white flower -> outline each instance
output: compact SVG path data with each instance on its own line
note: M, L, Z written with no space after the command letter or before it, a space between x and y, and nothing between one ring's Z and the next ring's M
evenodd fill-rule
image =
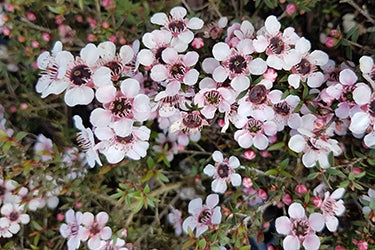
M235 173L235 169L239 167L240 163L237 157L231 155L228 160L228 158L224 158L222 153L219 151L215 151L212 155L213 160L216 162L215 165L209 164L204 168L204 172L206 175L214 177L214 181L213 181L211 186L213 191L219 193L224 193L227 189L227 182L231 182L233 186L240 186L242 180L241 175Z
M334 232L336 231L338 226L339 222L336 216L341 216L345 211L345 206L342 204L344 203L342 199L341 199L345 193L345 189L343 188L338 188L330 195L329 191L325 193L323 202L320 206L321 211L322 210L325 221L325 223L329 231Z

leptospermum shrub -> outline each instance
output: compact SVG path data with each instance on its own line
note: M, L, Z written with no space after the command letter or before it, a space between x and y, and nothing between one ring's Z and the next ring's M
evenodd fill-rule
M151 14L149 30L131 43L115 43L114 39L84 43L78 51L69 49L69 29L45 51L41 51L36 59L39 75L35 82L35 91L44 100L61 98L63 104L55 110L71 110L65 127L60 127L62 136L58 139L48 138L49 131L42 131L37 135L16 130L9 122L7 110L2 107L0 128L2 176L0 180L0 245L6 249L204 249L374 249L375 221L374 151L375 139L375 65L371 54L361 56L358 61L335 62L326 52L313 46L295 27L284 26L276 15L268 15L261 23L245 18L240 21L224 17L205 24L203 17L189 12L183 6L175 6L168 13L158 12ZM335 31L324 41L328 48L339 37ZM283 15L292 15L297 5L288 5ZM102 1L102 6L109 12L114 2ZM25 102L22 110L30 109Z

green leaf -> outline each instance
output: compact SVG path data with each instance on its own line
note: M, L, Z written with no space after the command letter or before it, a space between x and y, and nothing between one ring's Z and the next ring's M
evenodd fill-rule
M166 183L170 181L169 180L163 173L159 172L157 176L158 178L159 179L164 182Z
M308 179L306 180L311 180L316 178L321 174L317 172L316 172L309 174L306 178Z
M375 198L372 198L370 201L369 207L374 211L375 211Z
M328 161L331 167L334 166L334 156L332 150L328 155Z
M154 169L155 165L155 164L154 160L150 157L148 157L147 160L147 165L149 168L150 169Z
M280 172L276 169L271 169L267 171L264 173L267 175L276 175Z
M7 154L10 149L10 148L12 144L11 142L7 142L3 145L2 149L5 155L6 154Z
M189 247L191 247L194 243L195 245L196 239L194 238L190 238L188 241L183 244L182 249L189 249ZM191 232L190 226L188 229L190 229Z
M42 234L39 233L37 234L36 235L34 238L33 243L36 247L38 244L40 239L40 235Z
M204 249L206 246L206 241L204 238L199 241L198 246L201 248L199 249Z
M150 192L150 188L148 184L147 183L143 191L146 195L147 194Z
M341 187L345 188L349 186L350 182L349 180L344 180L346 181L341 182L339 186L340 187Z
M283 170L281 170L280 173L282 175L286 177L287 177L291 178L292 176L290 173Z
M354 187L359 190L364 190L364 188L359 184L355 182L354 183Z
M34 228L39 231L43 230L42 226L39 225L36 221L32 220L31 223ZM33 243L36 245L38 244Z
M242 91L237 97L236 100L238 100L245 96L248 90L246 90Z
M137 213L142 209L143 205L143 201L142 200L138 201L138 202L134 209L134 213Z
M333 168L328 168L326 171L327 173L333 175L338 176L342 178L346 178L346 175L341 171L337 169Z
M142 182L146 182L152 178L153 174L154 174L152 170L149 170L145 176L141 179Z
M238 250L247 250L251 248L251 246L249 245L245 246L243 246Z
M48 6L48 9L52 12L59 15L63 15L66 9L66 6L62 5L63 6L51 7L53 6Z
M268 151L272 151L280 149L284 147L285 145L285 143L283 142L279 142L277 143L276 143L272 145L268 148Z
M281 168L282 169L284 170L288 165L289 163L289 158L287 158L283 160L279 165Z
M21 140L26 136L27 136L28 133L26 132L20 131L22 132L18 132L15 137L15 138L17 142Z

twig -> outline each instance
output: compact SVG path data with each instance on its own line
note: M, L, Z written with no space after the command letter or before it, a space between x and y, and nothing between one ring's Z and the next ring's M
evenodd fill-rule
M288 178L284 177L279 177L271 175L266 174L266 173L261 170L254 168L249 167L249 169L248 167L249 171L251 171L263 176L266 176L272 179L278 180L283 182Z
M53 32L49 29L35 24L31 22L26 18L25 17L21 17L20 21L24 23L28 26L34 29L45 32L50 33L51 33Z
M353 7L357 10L364 16L366 17L368 21L375 25L375 20L371 17L367 11L368 10L365 10L360 7L352 0L340 0L340 3L347 3Z

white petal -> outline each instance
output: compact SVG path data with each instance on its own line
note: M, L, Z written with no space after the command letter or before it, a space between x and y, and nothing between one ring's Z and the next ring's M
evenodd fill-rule
M314 50L309 56L309 60L312 64L319 65L319 66L324 65L328 62L329 58L327 54L324 52L320 50Z
M139 63L145 66L151 66L152 64L155 60L154 54L149 50L147 49L142 49L138 54L137 56Z
M223 155L220 151L214 151L212 155L213 160L216 162L223 162L224 158Z
M249 69L250 73L256 75L260 75L264 73L267 69L267 64L264 60L260 58L257 58L253 60L249 63Z
M157 13L155 13L151 18L151 20L150 18L151 23L156 24L163 26L168 22L168 18L166 14L161 12Z
M265 20L265 25L266 29L271 36L277 35L281 27L281 25L280 23L274 15L267 17L266 22Z
M199 72L195 69L192 69L188 71L185 75L183 79L183 82L187 85L191 86L195 84L197 81L199 76Z
M224 82L227 78L229 75L227 71L224 67L220 66L218 66L213 72L212 77L213 75L213 79L217 82Z
M301 204L296 202L292 204L291 204L288 209L288 213L291 218L297 219L301 219L305 217L305 210Z
M368 56L362 56L359 60L360 65L360 69L363 73L367 74L370 73L374 64L374 62L372 58Z
M199 19L201 18L194 17L192 18L188 21L187 26L190 29L197 30L202 28L204 24L203 20Z
M296 89L297 88L300 86L300 81L301 79L299 75L297 74L290 74L288 77L288 81L289 85L290 85L294 88Z
M300 243L298 238L297 237L297 236L288 235L283 241L283 246L284 250L296 250L300 249Z
M189 202L188 208L188 211L190 214L194 214L197 210L202 208L202 200L201 198L197 198L192 200Z
M311 44L306 38L302 37L297 41L297 42L295 46L295 48L300 54L304 54L310 50L311 46Z
M228 44L222 42L218 42L220 43L215 44L212 50L213 55L217 61L223 61L229 56L230 52L230 48Z
M238 92L240 92L247 89L250 85L250 81L248 77L244 75L239 75L241 76L236 76L236 77L232 79L231 84L232 88Z
M335 190L330 196L332 198L337 200L342 198L343 197L345 193L345 189L343 188L339 188Z
M232 185L236 187L241 185L242 179L241 175L237 174L238 173L234 173L230 176L230 180L232 184Z
M327 229L331 232L336 232L338 227L339 222L337 218L334 216L327 216L326 219L326 223Z
M299 153L303 151L307 145L305 138L301 135L298 134L291 137L288 143L289 148L294 151L294 152Z
M281 216L276 219L275 224L276 229L279 234L288 235L292 229L292 224L290 220L287 216Z
M303 245L306 250L318 250L320 246L320 240L318 236L314 234L310 234L306 236L303 242Z
M88 105L94 98L94 92L91 88L84 86L80 86L82 87L75 87L66 91L64 98L65 103L69 106L71 107L77 105Z
M316 231L319 232L322 230L323 230L325 221L323 215L319 213L312 213L309 217L309 223L311 228Z
M307 85L312 88L317 88L321 86L324 81L324 76L322 72L313 72L315 73L311 73L307 80Z
M94 44L90 43L85 46L85 47L81 49L80 54L81 58L88 64L86 65L92 66L96 63L99 58L99 52L97 48Z
M212 164L208 164L208 166L207 164L203 171L206 175L211 176L213 176L214 175L216 170L214 166Z

